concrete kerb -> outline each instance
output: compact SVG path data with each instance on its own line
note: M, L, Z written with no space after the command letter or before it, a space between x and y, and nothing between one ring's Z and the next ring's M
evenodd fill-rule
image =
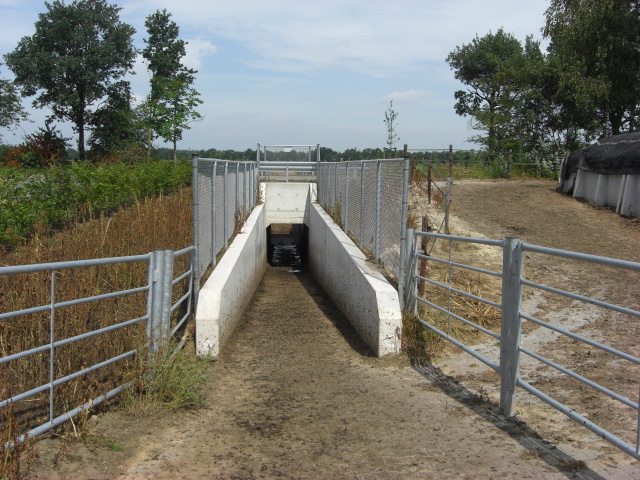
M392 353L399 353L402 327L402 315L398 293L381 274L371 269L366 263L366 257L346 234L318 204L310 204L309 265L312 273L354 327L360 336L376 355L380 357Z
M258 205L253 211L236 237L200 291L196 316L196 353L201 356L218 357L222 346L226 343L236 327L241 321L245 310L262 278L266 269L267 258L265 215L264 205Z

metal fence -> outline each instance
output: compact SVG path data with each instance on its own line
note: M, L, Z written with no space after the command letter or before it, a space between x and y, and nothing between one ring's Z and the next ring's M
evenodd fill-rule
M143 255L5 267L0 267L0 278L3 282L4 305L21 304L30 299L21 298L9 299L18 277L33 276L32 282L48 293L48 303L0 312L0 329L7 342L0 345L0 410L11 407L18 418L26 419L29 437L43 433L119 393L130 384L112 370L116 363L131 362L145 342L151 352L157 351L160 343L183 327L191 312L194 246L178 251L162 250ZM93 294L78 298L65 298L68 293L61 286L66 282ZM139 285L119 290L110 290L118 276ZM63 393L69 390L79 390L82 400L74 405ZM84 271L87 278L94 278L96 283L79 285L77 271ZM114 340L116 331L121 331L127 340ZM123 316L133 310L142 314L132 318ZM99 358L93 365L87 365L89 358ZM87 401L87 397L93 394L97 396ZM174 275L174 262L178 271Z
M402 249L403 225L406 225L408 172L408 159L370 160L319 164L317 177L318 189L318 200L323 207L347 232L357 239L360 247L367 251L401 282L403 278L401 257L404 253Z
M287 182L291 181L306 182L315 181L316 177L317 167L320 161L320 145L265 145L257 144L257 162L259 166L260 181L282 181Z
M528 244L518 239L490 240L421 232L408 229L407 239L409 251L405 297L405 307L414 310L423 326L451 342L498 373L500 380L500 410L509 417L515 413L515 400L516 386L521 388L550 405L635 458L640 460L640 425L637 368L640 358L632 354L602 343L594 332L582 334L562 327L563 322L542 320L523 309L523 287L528 293L569 300L572 309L578 304L598 307L605 314L622 315L627 322L637 322L640 312L629 306L619 305L600 299L528 280L523 277L524 266L532 255L541 256L542 264L555 265L561 258L597 265L592 284L598 285L597 271L605 267L614 268L619 276L623 271L640 272L640 263L560 250ZM582 384L581 388L591 388L594 394L602 394L625 408L630 408L636 420L626 432L611 432L591 420L589 412L582 414L575 411L584 405L568 406L532 384L546 384L541 379L526 381L520 367L524 354L530 362L549 370L551 375L566 376ZM616 392L620 385L601 385L555 360L545 357L546 349L535 343L542 333L533 333L533 329L543 329L609 355L611 368L618 372L627 372L624 382L625 393ZM451 252L456 241L502 249L502 271L495 271L452 261ZM485 279L496 279L501 282L500 294L493 299L483 298L479 293L451 286L456 271L467 271ZM499 358L493 358L464 343L453 334L452 321L488 336L493 344L499 344ZM501 321L499 331L494 331L478 320L454 308L455 303L468 302L488 308L497 310ZM439 239L448 242L448 258L424 255L424 244L425 239L432 241ZM433 267L443 267L445 275L438 279L425 268L427 263ZM424 296L419 293L424 282L432 288ZM476 279L469 284L480 284L484 280ZM637 285L638 278L634 277L630 286ZM435 325L439 319L441 328Z
M254 162L241 162L201 158L193 156L193 167L194 241L197 248L196 291L200 280L208 268L216 266L216 258L229 244L230 239L250 214L257 200L258 163Z

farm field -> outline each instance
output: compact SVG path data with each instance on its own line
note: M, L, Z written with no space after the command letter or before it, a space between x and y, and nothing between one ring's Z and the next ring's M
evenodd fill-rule
M542 478L637 479L638 463L578 425L521 392L518 396L518 421L506 421L495 414L495 379L472 358L448 348L433 358L433 368L412 367L403 356L378 360L369 357L312 279L273 268L260 289L281 292L279 296L259 290L245 323L220 360L209 365L210 380L203 392L208 407L192 413L136 416L115 410L87 421L94 436L122 446L119 451L97 445L46 439L35 445L40 453L33 472L40 478L217 478L383 478ZM532 244L640 261L640 223L554 193L555 183L541 180L461 181L454 184L451 225L454 234L494 238L517 236ZM558 264L542 265L533 257L525 273L534 281L546 280L558 286L574 285L578 288L638 308L639 278L587 266ZM551 357L571 361L595 379L610 379L633 399L638 392L638 372L614 370L585 348L548 339L546 348ZM576 329L593 331L600 339L638 355L638 325L615 318L601 318L584 311L574 314ZM566 397L586 402L596 418L614 430L633 430L634 419L591 394L554 379L552 386ZM480 259L485 264L495 263L497 257L487 250L459 247L453 253L463 259ZM548 313L569 307L533 296L526 299L527 308Z

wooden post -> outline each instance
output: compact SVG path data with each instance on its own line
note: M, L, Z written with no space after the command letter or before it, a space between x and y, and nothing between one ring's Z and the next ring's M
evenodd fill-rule
M428 204L431 204L431 193L432 173L432 166L430 163L428 166L427 180L428 184L427 186L428 198Z

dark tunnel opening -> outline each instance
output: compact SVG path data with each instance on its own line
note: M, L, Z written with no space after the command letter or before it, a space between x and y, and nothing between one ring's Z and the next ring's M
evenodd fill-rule
M278 267L290 267L293 269L305 269L307 263L308 253L308 240L309 234L307 225L301 224L271 224L267 229L267 261L271 266Z

